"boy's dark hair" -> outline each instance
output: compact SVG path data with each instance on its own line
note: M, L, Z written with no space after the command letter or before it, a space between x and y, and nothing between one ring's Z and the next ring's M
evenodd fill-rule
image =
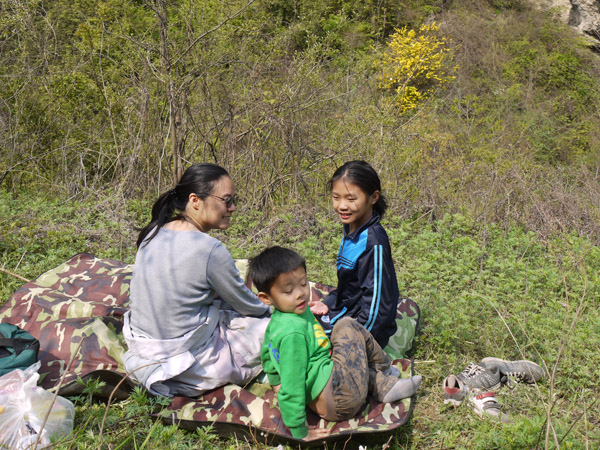
M268 294L276 279L281 273L288 273L302 267L306 270L306 264L305 259L293 250L278 246L274 246L266 249L250 260L249 267L249 276L259 292L264 292Z
M358 160L347 162L337 169L327 184L329 191L332 190L334 182L341 178L345 178L349 182L358 186L366 195L371 196L376 191L380 191L380 196L373 208L382 218L387 208L387 202L381 191L381 183L378 175L371 165L364 161Z

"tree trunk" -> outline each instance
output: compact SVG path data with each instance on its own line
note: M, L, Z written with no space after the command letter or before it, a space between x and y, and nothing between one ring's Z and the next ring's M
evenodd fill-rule
M181 157L183 140L182 139L183 133L181 129L182 124L181 111L181 105L177 95L173 78L171 57L169 51L169 39L168 26L167 5L166 0L155 0L156 8L153 8L159 20L161 45L160 48L161 57L164 68L164 79L169 110L171 148L173 161L173 183L176 184L183 174L183 170Z

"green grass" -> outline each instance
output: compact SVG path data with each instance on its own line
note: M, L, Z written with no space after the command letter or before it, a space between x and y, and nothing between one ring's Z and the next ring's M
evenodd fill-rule
M600 249L583 238L563 233L543 242L537 235L517 227L481 226L468 216L450 215L433 222L427 220L399 221L391 215L384 223L390 237L402 294L412 298L421 306L422 322L414 353L416 371L424 377L411 421L397 432L389 446L400 449L523 449L546 448L547 417L552 421L547 448L583 449L596 447L600 439L599 417L600 339ZM31 280L79 251L130 262L134 260L135 227L144 222L150 205L139 201L120 202L97 196L78 201L23 193L16 195L0 194L0 267ZM59 448L98 448L101 428L103 448L141 449L178 448L262 448L258 443L219 438L206 427L194 433L158 423L148 414L159 406L138 391L127 400L110 405L103 429L104 404L91 400L94 388L91 384L83 397L74 399L76 406L75 439ZM229 230L215 235L223 240L235 258L250 257L266 245L278 244L292 247L307 258L310 279L335 285L334 261L340 237L340 227L329 211L315 207L311 209L295 207L269 216L242 207ZM502 388L498 398L505 412L512 416L514 422L502 425L480 419L466 406L454 409L443 405L442 382L446 375L459 372L469 363L487 356L533 360L543 365L552 376L536 386L519 385L514 389ZM1 271L0 276L0 303L6 300L24 281ZM382 444L365 443L368 448L381 448Z

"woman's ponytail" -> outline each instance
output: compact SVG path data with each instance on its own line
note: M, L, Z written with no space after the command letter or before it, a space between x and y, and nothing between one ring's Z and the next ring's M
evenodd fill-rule
M223 168L217 165L208 163L201 163L190 166L184 173L175 188L168 191L160 195L153 205L151 215L151 222L141 229L136 244L138 249L152 240L164 225L177 217L176 212L185 210L190 194L194 193L200 198L204 198L211 194L215 182L223 176L229 176L228 172Z
M153 205L151 213L151 220L140 232L136 243L138 250L151 231L152 233L148 238L148 242L157 234L160 228L170 221L176 210L181 210L185 208L185 202L181 208L181 206L175 189L172 189L159 196Z

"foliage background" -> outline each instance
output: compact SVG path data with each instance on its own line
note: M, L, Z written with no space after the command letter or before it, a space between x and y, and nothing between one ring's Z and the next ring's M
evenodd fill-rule
M549 13L531 8L527 2L413 0L409 2L303 1L280 0L174 1L47 1L2 0L0 75L1 187L8 192L39 187L77 198L109 191L121 199L153 197L172 185L176 162L212 161L228 167L251 207L273 212L279 205L325 205L324 184L330 173L345 160L364 157L380 171L396 214L406 218L428 212L437 217L447 212L468 212L484 223L517 223L548 236L557 231L576 231L598 241L599 61L583 40ZM403 114L385 90L378 90L376 60L382 56L389 35L401 27L416 28L439 21L441 38L449 41L455 78L410 113Z
M391 208L385 227L389 231L402 292L421 304L424 322L414 357L425 379L413 421L392 440L396 448L595 448L600 441L598 393L600 335L598 309L600 171L600 61L590 44L547 11L534 10L525 0L412 0L401 2L386 0L201 0L152 1L132 0L0 0L0 267L30 280L79 251L133 262L136 228L146 223L153 198L171 186L178 166L200 161L218 162L229 169L244 200L228 233L218 234L235 257L248 257L267 244L289 245L308 257L310 278L335 285L334 261L340 231L330 208L325 183L336 167L348 159L365 158L379 171ZM512 425L501 426L477 419L466 407L454 411L442 405L441 384L444 377L487 355L533 359L546 365L552 377L533 390L523 387L500 396L501 403L517 418ZM392 93L378 87L378 60L384 59L389 39L398 28L416 29L435 22L448 46L447 66L455 78L444 85L433 84L431 94L413 110L401 111ZM176 446L238 446L212 438L205 429L193 436L143 421L131 429L124 410L143 416L147 403L138 395L134 404L112 409L115 446L129 432L126 448L164 447L170 438ZM78 415L82 429L75 446L97 448L98 405L83 399ZM0 289L3 302L23 281L1 272Z

